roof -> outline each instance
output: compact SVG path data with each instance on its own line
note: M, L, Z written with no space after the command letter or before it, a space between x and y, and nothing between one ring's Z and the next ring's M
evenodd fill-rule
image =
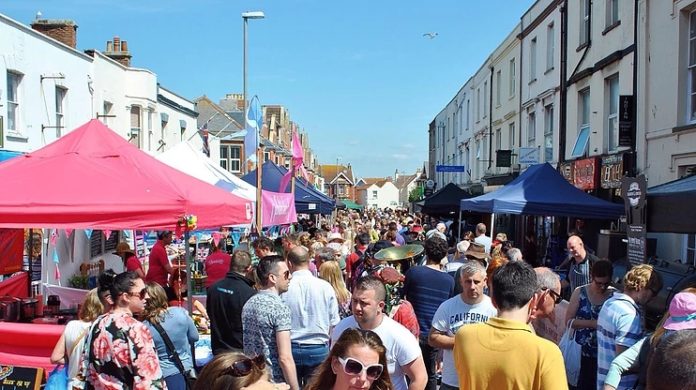
M404 189L409 184L416 179L417 179L418 174L415 174L411 175L400 175L394 183L395 186L400 189Z
M380 178L361 178L360 180L364 181L365 184L362 184L356 187L357 190L364 190L368 188L373 185L375 185L380 188L386 184L387 182L391 182L391 180L390 179Z
M337 165L327 164L325 165L320 165L319 168L320 175L329 183L333 182L340 174L343 174L350 183L354 184L355 181L353 175L352 168L350 164L346 166L342 165Z

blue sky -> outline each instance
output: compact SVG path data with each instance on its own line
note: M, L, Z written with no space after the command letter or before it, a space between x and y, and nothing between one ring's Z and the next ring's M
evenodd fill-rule
M216 102L226 94L242 91L242 12L256 10L265 11L266 19L249 21L249 41L248 94L258 94L261 104L279 104L288 108L291 118L309 133L311 144L321 163L352 163L356 177L376 177L393 175L395 170L411 174L427 160L428 124L506 36L534 1L530 0L355 0L342 2L329 0L146 0L6 0L0 6L0 12L28 25L39 10L47 19L73 19L78 25L78 49L105 49L106 41L116 36L127 41L134 65L154 71L162 85L191 100L205 94ZM439 33L433 40L422 36L428 32Z

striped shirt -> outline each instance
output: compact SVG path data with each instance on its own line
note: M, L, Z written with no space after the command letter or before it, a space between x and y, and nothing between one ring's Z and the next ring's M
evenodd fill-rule
M635 301L626 294L617 292L605 302L599 314L597 325L598 359L597 390L604 389L604 381L612 362L616 355L615 348L618 345L628 348L637 342L643 335L643 330L641 326L641 313ZM637 375L624 375L616 389L632 389L636 382Z
M590 269L592 264L596 262L598 258L587 251L585 258L579 263L572 259L567 278L570 286L570 292L575 291L576 288L591 283L591 278Z

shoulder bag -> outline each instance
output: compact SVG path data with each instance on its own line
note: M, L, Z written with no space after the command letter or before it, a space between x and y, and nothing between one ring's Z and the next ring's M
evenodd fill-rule
M149 323L155 328L162 338L165 344L167 351L169 355L180 372L183 376L186 382L187 389L191 390L194 386L196 379L197 379L195 369L187 370L186 371L177 351L168 335L159 323L153 322Z

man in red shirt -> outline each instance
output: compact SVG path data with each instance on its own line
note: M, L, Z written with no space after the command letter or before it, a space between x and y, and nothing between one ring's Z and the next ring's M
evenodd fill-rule
M364 258L364 254L367 249L370 242L370 235L367 233L361 233L356 236L354 250L347 256L346 261L346 277L348 281L353 281L353 272L357 266L356 262L362 257Z
M172 240L172 231L162 231L157 234L158 239L151 251L149 257L149 266L145 281L148 282L156 282L162 286L162 287L167 286L169 275L173 273L173 269L169 261L166 249L167 245L171 244Z
M205 283L206 288L210 287L211 285L224 278L230 268L231 256L220 249L221 243L223 243L221 239L216 246L214 242L210 244L213 251L214 252L207 256L204 263L207 276Z

